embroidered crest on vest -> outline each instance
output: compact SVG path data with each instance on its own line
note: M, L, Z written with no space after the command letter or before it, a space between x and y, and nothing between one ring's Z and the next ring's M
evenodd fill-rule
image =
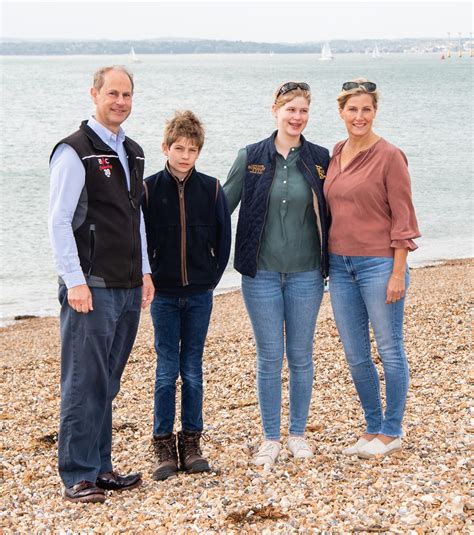
M320 179L323 180L327 177L326 176L324 169L321 166L317 165L315 165L316 170Z
M263 174L265 170L265 166L260 164L249 164L248 167L248 171L251 173L262 175Z
M98 161L99 165L99 169L104 172L105 176L110 179L112 166L108 158L99 158Z

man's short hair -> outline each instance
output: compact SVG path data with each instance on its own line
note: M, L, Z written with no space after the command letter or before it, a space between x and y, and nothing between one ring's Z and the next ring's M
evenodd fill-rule
M104 84L104 78L107 73L113 70L115 71L122 72L127 75L131 83L132 91L133 95L134 86L133 75L126 67L118 65L108 66L99 68L94 74L93 83L93 87L99 92Z
M173 117L166 122L166 126L164 132L164 141L169 147L181 137L187 138L194 141L194 142L200 151L204 143L205 131L201 122L193 112L189 110L183 111L176 111Z

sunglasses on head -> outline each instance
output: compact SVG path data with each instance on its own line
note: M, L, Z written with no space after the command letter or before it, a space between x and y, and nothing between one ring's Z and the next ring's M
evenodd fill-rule
M361 87L362 87L367 90L366 91L370 92L374 92L375 91L377 87L375 83L371 82L345 82L342 86L342 91L347 91Z
M287 92L295 90L299 88L305 91L310 91L310 87L307 83L301 82L287 82L281 86L277 94L276 99L281 96L287 93Z

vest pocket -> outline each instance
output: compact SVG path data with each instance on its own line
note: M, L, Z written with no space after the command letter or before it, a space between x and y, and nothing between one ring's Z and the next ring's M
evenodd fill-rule
M88 275L91 275L91 273L95 256L96 246L96 235L95 224L90 224L89 229L89 258L90 266L88 271Z
M208 257L210 262L210 266L213 274L215 274L217 270L217 259L216 255L215 248L211 243L208 243Z
M157 247L151 251L151 255L149 255L150 265L150 266L152 269L152 271L156 270L158 263L158 256L159 248Z

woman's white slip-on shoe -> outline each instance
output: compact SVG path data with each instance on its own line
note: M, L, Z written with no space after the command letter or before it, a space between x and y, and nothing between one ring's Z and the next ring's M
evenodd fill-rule
M361 437L358 440L354 445L347 447L342 450L342 454L348 456L357 455L360 448L365 445L369 442L367 439Z
M360 448L357 453L358 457L362 458L367 459L373 458L377 456L384 456L389 455L401 449L401 439L397 438L393 440L388 444L384 444L380 439L375 438Z

